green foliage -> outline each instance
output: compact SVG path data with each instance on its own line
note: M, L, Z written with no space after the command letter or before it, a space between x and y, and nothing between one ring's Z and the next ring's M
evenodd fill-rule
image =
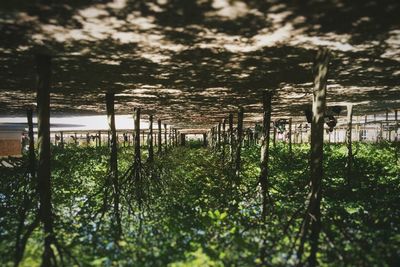
M240 182L236 181L227 158L221 161L221 152L212 152L195 143L189 148L176 148L156 159L154 168L159 174L148 189L149 194L141 208L125 190L121 191L121 208L123 235L120 241L114 239L115 222L112 210L112 199L104 199L103 191L107 183L109 152L107 148L83 147L70 146L64 149L54 147L52 153L52 170L53 202L56 237L69 254L63 256L69 267L78 263L83 266L253 266L260 263L259 252L261 244L266 240L267 259L270 266L289 266L294 264L295 258L296 238L306 207L305 203L309 190L308 145L293 145L293 154L289 156L287 148L282 142L270 150L269 187L272 208L264 226L261 221L261 196L258 182L260 149L256 146L243 148L243 165ZM318 258L321 266L399 266L400 229L400 187L399 178L400 168L394 157L395 148L389 144L366 144L356 143L354 149L354 164L350 187L345 179L346 150L343 145L325 145L322 211L322 228ZM0 257L3 265L12 266L16 231L19 220L15 212L22 204L24 194L33 188L24 187L26 165L11 169L2 167L0 171L1 184L0 191ZM29 239L21 266L39 266L43 239L41 229L37 228ZM133 163L133 152L131 147L120 148L118 156L120 178ZM33 220L34 212L25 219L27 224ZM121 181L121 188L127 187L128 181Z

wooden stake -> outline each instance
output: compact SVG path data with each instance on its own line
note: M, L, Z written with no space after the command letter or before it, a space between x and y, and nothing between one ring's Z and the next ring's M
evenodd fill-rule
M221 122L219 122L217 128L217 150L220 150L221 146Z
M207 147L207 133L203 133L203 147Z
M347 136L346 140L348 152L347 159L347 183L350 184L351 182L352 163L353 159L352 146L352 122L353 110L353 106L352 104L348 104L347 107L347 130L346 132Z
M244 110L243 112L243 107L239 107L238 114L237 134L236 156L235 169L236 176L239 181L240 176L241 162L241 153L243 138L243 116Z
M140 127L140 123L141 109L139 108L135 108L134 111L134 129L135 133L134 150L134 159L135 175L135 179L140 179L141 158L140 143L140 133L141 135Z
M235 152L234 147L235 146L233 126L233 113L229 113L228 121L229 127L229 138L230 152L230 156L232 163L234 159L235 158L234 155Z
M159 119L157 120L158 124L158 154L161 155L162 151L162 138L161 119Z
M30 178L34 181L36 177L36 160L34 144L34 140L33 123L33 110L28 108L27 113L28 128L29 146L29 150L28 155L29 161L29 165L28 169L29 169Z
M226 118L224 118L222 124L222 161L224 164L225 160L225 148L227 140L226 129Z
M61 131L60 134L60 144L61 148L64 148L64 140L63 131Z
M261 186L262 194L262 221L265 227L266 220L268 202L270 198L268 186L268 171L269 149L270 132L271 116L271 106L272 92L266 91L263 95L263 123L261 141L261 150L260 165L261 171L259 181ZM266 263L265 261L266 253L266 243L267 241L264 237L263 241L263 245L261 249L261 260L265 266ZM270 205L272 204L270 200Z
M167 124L164 124L164 140L165 146L165 150L166 152L168 147L167 132Z
M148 144L148 162L152 163L153 161L154 163L154 158L153 141L153 115L150 115L149 118L149 127Z
M276 145L276 138L277 130L275 126L275 122L274 124L273 131L273 146L275 149Z
M289 155L292 156L292 118L289 118L289 139L288 137L289 141Z

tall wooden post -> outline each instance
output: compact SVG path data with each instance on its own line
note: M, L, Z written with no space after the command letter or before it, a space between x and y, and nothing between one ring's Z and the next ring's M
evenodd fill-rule
M166 151L168 146L167 131L167 124L164 124L164 136L165 150Z
M135 133L134 150L134 160L135 174L135 178L137 182L140 178L141 159L140 142L140 136L141 132L140 127L140 123L141 109L139 108L135 108L134 111L134 129Z
M161 155L162 151L162 128L161 119L159 119L157 120L158 124L158 154Z
M106 93L106 101L107 117L109 129L111 133L110 148L110 177L113 188L114 213L116 224L115 240L119 240L122 233L120 213L119 210L120 194L118 176L117 150L117 138L115 124L115 116L114 103L115 97L114 93Z
M385 138L387 141L388 137L388 134L389 124L388 120L389 114L388 110L386 110L386 118L385 116L386 124L386 129Z
M235 171L237 179L241 178L240 177L241 161L241 153L243 138L243 116L244 110L243 112L243 107L239 107L238 114L237 134L236 155L235 167Z
M233 113L229 113L228 121L229 127L229 138L230 156L232 163L235 157L234 156L235 151L234 148L235 145L233 144L235 143L234 140L233 121Z
M176 148L178 145L178 131L175 127L174 130L174 142Z
M184 133L180 133L180 146L185 146L186 144L186 135Z
M347 137L346 140L348 152L347 159L347 183L350 184L351 175L352 169L353 153L352 152L352 122L353 110L353 106L352 104L348 104L347 107L347 129L346 133Z
M225 148L227 140L226 129L226 118L224 118L222 124L222 161L224 164L225 160Z
M217 128L217 150L220 150L221 146L221 122L219 122Z
M153 140L153 115L150 115L149 118L149 126L148 143L148 162L152 163L154 160Z
M289 134L288 132L289 136L288 140L289 142L289 155L292 156L292 118L289 118Z
M399 142L399 137L398 130L399 126L398 119L398 110L395 110L395 142Z
M300 144L304 143L303 142L303 128L302 124L300 124L299 128L300 134L299 132L300 136Z
M172 128L170 125L169 132L169 145L171 148L173 144L172 143Z
M101 139L101 131L98 131L99 145L100 148L102 144Z
M52 261L54 257L54 252L51 246L54 242L53 221L51 198L51 182L50 159L50 88L51 66L51 57L47 55L36 55L37 77L37 90L38 132L38 157L37 178L38 182L39 204L40 202L39 213L40 219L43 224L44 230L44 251L42 255L42 266L51 266L55 264Z
M28 156L29 160L29 170L30 178L31 178L33 182L36 176L36 160L34 144L34 140L33 121L33 110L28 108L27 113L28 128L29 146Z
M321 217L320 204L322 196L321 193L321 188L323 173L323 145L324 119L326 107L326 93L327 77L330 53L327 49L320 49L317 54L316 60L314 66L314 84L312 110L311 137L311 158L310 162L311 176L311 191L309 197L309 202L306 214L306 217L303 223L301 231L301 241L297 256L301 263L305 239L307 235L309 225L311 222L310 245L310 254L308 260L308 266L313 267L317 265L316 255L319 247L319 236L321 228Z
M203 133L203 147L207 147L207 133Z
M214 125L211 129L211 137L210 135L211 139L210 137L211 143L211 148L214 149L215 147L215 138L214 140L215 134L214 135L215 130Z
M275 149L276 145L276 139L277 129L275 123L272 125L274 125L273 130L273 146Z
M61 131L60 134L60 144L63 149L64 147L64 140L63 131Z
M270 132L271 116L271 106L272 92L266 91L263 95L263 123L261 141L261 150L260 165L261 171L259 181L261 186L262 194L262 221L265 225L266 220L268 200L269 193L268 192L268 171L269 149ZM261 260L265 265L266 249L266 239L264 238L262 247L260 252L261 256Z

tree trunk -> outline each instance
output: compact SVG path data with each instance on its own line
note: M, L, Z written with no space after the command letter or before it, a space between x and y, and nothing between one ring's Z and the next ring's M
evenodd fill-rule
M51 244L54 243L53 220L51 197L51 182L50 159L50 87L51 65L51 57L46 55L37 55L36 60L38 76L37 77L37 98L38 120L38 169L37 173L38 179L38 189L40 206L39 211L39 215L44 227L44 251L42 257L42 266L53 266L55 263L54 259L55 257Z
M300 245L298 251L297 251L298 265L302 266L302 256L304 247L304 243L307 236L310 223L311 223L310 244L310 254L308 260L309 267L313 267L317 265L316 255L318 250L319 242L319 236L321 228L321 219L320 204L322 196L321 195L321 188L323 172L323 145L324 119L326 107L326 92L327 76L330 54L330 52L326 49L319 49L314 66L314 84L312 110L311 135L311 155L310 159L311 181L311 191L309 195L309 202L304 220L301 229Z
M276 136L277 130L275 126L275 122L274 124L273 131L273 147L276 148Z
M308 259L309 266L312 267L317 265L316 255L319 247L319 236L321 228L321 219L320 204L322 196L321 191L323 172L323 145L324 123L324 119L326 107L326 91L328 67L330 58L330 52L326 49L321 49L318 52L314 69L315 73L312 110L313 110L313 117L311 125L311 159L310 163L311 175L311 194L310 196L308 218L311 222L310 246L311 248L310 255Z
M115 240L119 240L122 233L120 213L119 209L120 195L118 176L117 150L117 138L115 124L115 118L114 101L115 97L114 93L106 93L106 101L107 117L109 129L111 133L110 148L110 177L113 187L114 210L114 214L116 222Z

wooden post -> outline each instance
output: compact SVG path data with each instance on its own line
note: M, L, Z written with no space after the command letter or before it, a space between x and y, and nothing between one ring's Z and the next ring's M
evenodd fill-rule
M239 107L238 114L237 134L236 156L235 169L236 176L239 181L240 176L241 162L241 153L243 138L243 116L244 110L243 112L243 107Z
M289 134L288 132L289 136L288 140L289 142L289 155L292 156L292 118L289 118Z
M60 131L60 144L61 148L64 148L64 138L63 131Z
M76 145L78 145L78 141L77 134L75 131L74 136L74 140Z
M153 115L150 115L149 118L149 127L148 144L148 162L152 163L154 160L153 140Z
M120 194L118 176L117 150L117 139L115 123L115 116L114 103L115 97L114 93L106 93L106 101L107 117L109 129L111 133L110 148L110 178L113 188L112 192L113 196L114 204L114 214L116 222L115 240L119 240L122 233L120 213L119 210Z
M215 142L214 138L215 134L214 135L215 130L214 125L211 129L211 137L210 135L211 139L210 137L211 143L211 147L213 150L215 146Z
M224 164L225 160L225 148L227 139L226 132L226 118L224 118L222 124L222 161Z
M167 131L167 124L164 124L164 136L165 150L166 151L168 147Z
M308 260L308 266L313 267L317 265L316 255L318 250L319 242L318 244L321 227L321 217L320 204L322 196L321 193L321 188L323 173L323 145L324 119L326 107L326 92L327 76L330 53L327 49L320 49L317 54L316 60L314 66L314 84L312 110L311 137L311 158L310 162L311 176L311 191L309 197L309 203L307 209L306 216L301 229L301 239L297 257L301 264L305 238L306 240L309 225L311 222L310 245L310 254Z
M347 136L346 140L348 152L347 159L347 183L350 184L351 182L352 162L353 157L352 148L352 122L353 110L353 106L352 104L348 104L347 107L347 130L346 132Z
M276 145L276 137L277 131L275 123L272 125L274 125L273 130L273 146L275 149Z
M185 146L186 144L186 135L184 133L180 133L180 146Z
M53 260L55 256L51 245L54 244L53 219L51 199L51 180L50 157L50 87L51 65L51 57L47 55L36 55L37 77L37 86L38 136L38 160L37 175L39 199L39 216L44 228L44 251L42 255L42 266L53 266L54 264Z
M33 182L36 176L36 160L34 144L34 140L33 121L33 110L28 108L27 113L28 128L29 146L29 150L28 154L29 162L29 170L30 178L31 178Z
M228 121L229 127L229 138L230 156L232 163L234 159L234 140L233 122L233 113L229 113Z
M159 119L157 120L158 124L158 154L161 155L162 151L162 128L161 119Z
M99 145L100 148L102 144L101 139L101 131L98 131Z
M134 111L134 127L135 135L134 148L135 146L134 153L135 154L134 163L135 167L137 168L141 165L141 161L140 142L140 138L141 134L140 127L140 117L141 109L139 108L135 108Z
M300 134L300 144L304 143L303 142L303 127L301 123L299 127L301 128L299 128Z
M207 133L203 133L203 147L207 147Z
M395 110L395 142L399 142L399 137L398 130L399 126L398 119L398 110Z
M387 109L386 111L386 130L385 137L386 141L388 138L388 132L389 124L388 119L389 113Z
M217 150L220 150L221 146L221 122L219 122L217 128Z
M263 123L261 141L261 146L260 167L261 169L259 181L261 186L262 194L262 221L264 225L266 223L267 207L269 195L268 188L268 171L269 149L270 132L271 116L271 105L272 93L266 90L263 95ZM264 237L263 242L260 254L261 254L261 260L265 265L266 249L266 240Z

